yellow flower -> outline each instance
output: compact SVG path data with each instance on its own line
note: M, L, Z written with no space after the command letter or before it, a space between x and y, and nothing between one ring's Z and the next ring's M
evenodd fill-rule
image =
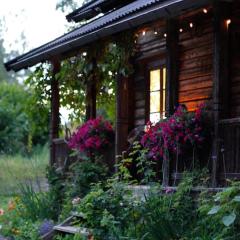
M14 210L16 206L14 201L10 200L8 204L8 209L9 211Z
M14 228L13 227L12 232L14 235L19 235L20 233L20 231L18 229Z

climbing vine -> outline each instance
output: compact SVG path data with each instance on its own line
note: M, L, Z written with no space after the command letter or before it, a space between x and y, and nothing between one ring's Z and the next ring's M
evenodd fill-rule
M115 96L116 90L115 81L118 75L126 76L132 73L131 57L134 55L134 35L130 32L128 33L120 34L110 39L93 43L82 49L75 56L62 61L60 71L56 76L59 82L60 96L60 101L61 107L71 110L70 120L81 122L85 120L86 92L86 88L88 81L93 81L93 75L96 82L97 94L97 104L98 114L102 115L109 120L114 121L115 115ZM44 63L39 65L30 77L26 80L26 84L35 88L41 102L46 103L50 101L51 91L51 64Z

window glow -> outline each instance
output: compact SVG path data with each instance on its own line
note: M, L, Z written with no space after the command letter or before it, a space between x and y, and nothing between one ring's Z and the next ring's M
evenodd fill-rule
M166 111L166 69L167 68L163 67L158 69L150 71L150 120L153 124L154 123L158 122L160 119L164 119L166 115L165 113Z

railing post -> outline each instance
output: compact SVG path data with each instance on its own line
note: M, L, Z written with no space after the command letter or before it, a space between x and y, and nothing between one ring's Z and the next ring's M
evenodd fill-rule
M59 137L60 113L59 115L60 103L59 86L59 82L56 76L57 73L59 73L61 65L59 59L55 59L51 61L52 66L52 70L51 89L51 109L50 128L50 166L53 166L56 161L55 156L55 146L53 140Z

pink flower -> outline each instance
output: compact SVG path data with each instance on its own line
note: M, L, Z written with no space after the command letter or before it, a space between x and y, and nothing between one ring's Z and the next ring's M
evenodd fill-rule
M72 149L77 150L77 151L86 153L87 155L98 154L102 150L112 146L113 141L114 137L114 132L110 122L106 121L100 116L99 118L89 120L81 126L77 128L76 132L74 133L73 134L69 141L68 146Z
M182 154L185 150L197 145L203 142L204 138L204 132L202 120L203 108L197 109L195 113L188 112L185 106L180 105L172 116L166 120L160 122L154 125L150 122L147 123L146 131L141 140L141 143L143 147L149 150L149 156L155 159L161 159L166 151L171 154Z
M4 213L5 213L3 209L0 209L0 216L4 215Z
M175 191L171 188L169 187L165 189L165 193L168 194L170 194L174 192Z

